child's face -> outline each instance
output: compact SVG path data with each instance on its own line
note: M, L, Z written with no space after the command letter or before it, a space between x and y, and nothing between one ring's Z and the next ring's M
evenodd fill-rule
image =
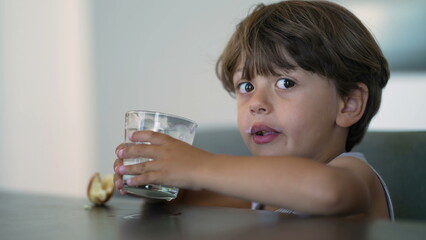
M277 76L257 76L251 81L241 79L242 73L239 67L233 78L235 88L238 112L238 124L242 137L253 155L274 156L282 156L287 155L320 159L325 159L330 152L329 148L331 144L336 142L336 137L339 131L336 125L336 117L342 101L338 95L333 83L325 78L299 68L289 71L278 71L283 75Z

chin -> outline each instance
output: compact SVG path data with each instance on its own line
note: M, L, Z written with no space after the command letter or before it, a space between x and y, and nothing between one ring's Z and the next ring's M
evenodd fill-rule
M281 151L277 151L277 148L271 148L265 147L261 146L263 147L249 148L252 155L257 156L287 156L291 154L289 153L287 153L281 149L279 150Z

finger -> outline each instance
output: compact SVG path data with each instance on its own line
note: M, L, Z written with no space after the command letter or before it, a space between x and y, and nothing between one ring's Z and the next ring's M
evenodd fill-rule
M118 174L114 174L114 184L116 189L117 189L120 193L123 188L123 185L122 176Z
M142 163L141 163L129 165L124 166L124 165L118 167L117 170L119 174L124 175L138 175L143 173L146 171L148 162L144 162Z
M120 145L116 147L115 152L117 156L118 158L119 156L119 154L120 150L121 150L131 145L134 145L134 143L124 143L120 144Z
M115 185L117 190L119 190L123 188L123 182L122 178L117 176L117 177L114 181Z
M119 150L117 154L118 157L122 159L135 158L148 158L155 159L160 151L159 150L160 146L159 145L145 144L131 144L124 148Z
M165 134L157 132L145 130L146 131L138 131L134 132L130 137L129 135L129 139L134 142L148 142L152 144L163 144L168 141L173 140L173 138Z
M159 181L160 173L157 171L153 171L138 175L129 179L127 179L126 184L129 186L136 186L150 184L163 184Z
M152 161L148 161L136 164L131 165L121 166L117 169L121 175L139 175L144 174L148 172L155 171L161 171L164 166L164 164L160 161L154 160Z
M118 150L124 148L126 145L126 143L122 143L116 147L115 152L117 153Z
M120 159L116 159L113 165L114 172L117 173L118 173L117 170L118 167L122 165L123 165L123 159L119 158Z
M114 174L113 179L114 183L121 178L121 175L117 174ZM115 185L117 185L116 183Z

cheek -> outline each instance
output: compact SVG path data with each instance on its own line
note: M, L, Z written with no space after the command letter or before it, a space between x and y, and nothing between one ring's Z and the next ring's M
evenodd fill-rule
M237 103L237 123L240 134L243 140L247 145L249 140L249 136L247 133L251 126L250 123L250 113L249 115L247 109L244 108L244 105L238 102Z
M238 108L237 113L237 124L241 134L244 134L248 127L247 124L247 118L243 111L242 110Z
M330 105L323 104L319 104L320 101L311 101L309 102L305 102L302 104L293 106L296 111L289 112L287 118L288 130L292 131L299 138L308 135L312 134L315 132L323 130L333 126L335 122L335 108Z
M244 103L241 99L237 97L236 103L237 107L237 122L239 127L241 127L239 126L245 122L247 118L247 110L245 109L246 107Z

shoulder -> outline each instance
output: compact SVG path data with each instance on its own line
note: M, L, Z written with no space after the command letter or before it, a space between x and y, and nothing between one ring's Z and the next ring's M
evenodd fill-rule
M368 163L366 159L362 153L356 152L347 152L341 154L334 159L328 163L328 166L333 167L344 169L350 172L364 181L368 183L372 183L372 182L376 181L375 173L372 167Z
M367 162L367 161L363 154L358 152L346 152L341 154L329 162L327 165L331 167L335 167L350 168L354 167L371 168Z
M368 215L375 218L388 218L393 219L393 209L391 200L386 185L374 168L371 166L369 164L365 158L362 153L345 153L340 155L334 159L328 164L330 167L343 168L353 176L358 180L358 182L367 188L369 192L369 203Z

